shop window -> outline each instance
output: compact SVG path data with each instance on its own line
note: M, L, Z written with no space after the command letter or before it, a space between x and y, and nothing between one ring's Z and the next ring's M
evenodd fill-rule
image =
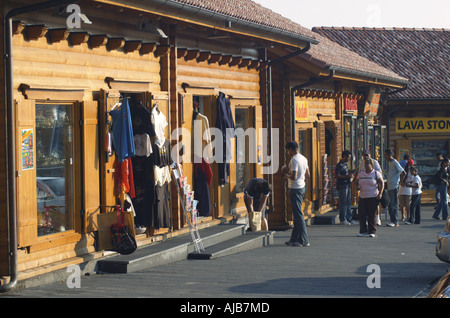
M413 140L411 143L411 154L417 168L423 184L423 190L434 189L434 186L430 183L430 179L432 175L436 174L438 167L438 162L435 157L436 153L441 153L445 158L448 154L449 145L447 140Z
M249 137L244 138L237 138L236 141L236 193L243 193L245 187L249 180L249 165L247 164L249 161L249 148L246 144ZM240 108L236 107L235 112L235 129L241 128L245 131L249 128L249 112L248 108Z
M36 124L36 175L37 197L38 236L43 236L75 229L74 228L73 187L74 183L73 162L74 149L73 140L73 104L36 104L35 112Z

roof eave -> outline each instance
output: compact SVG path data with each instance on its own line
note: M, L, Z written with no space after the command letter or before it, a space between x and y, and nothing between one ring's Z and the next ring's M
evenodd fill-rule
M301 48L305 47L307 43L316 44L320 43L316 39L299 34L283 30L273 27L263 25L229 16L224 14L187 4L185 4L171 0L95 0L98 2L114 5L151 13L199 25L201 25L225 31L259 38L283 44Z

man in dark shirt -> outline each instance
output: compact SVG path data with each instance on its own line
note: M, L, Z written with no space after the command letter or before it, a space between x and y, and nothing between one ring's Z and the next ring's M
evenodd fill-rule
M356 223L352 220L351 203L351 182L354 176L353 173L350 173L348 168L347 163L351 159L352 155L350 151L344 149L340 162L336 165L335 174L337 181L337 187L339 194L339 209L340 211L339 216L341 224L350 225Z
M266 214L266 207L265 207L267 199L271 191L271 186L266 180L259 178L252 178L244 189L244 201L246 205L248 212L250 216L254 211L262 212L261 221L261 229L268 232L268 224Z

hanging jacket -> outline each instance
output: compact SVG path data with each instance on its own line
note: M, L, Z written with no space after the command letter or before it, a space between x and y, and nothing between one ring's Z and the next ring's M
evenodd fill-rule
M232 158L230 141L227 137L231 138L235 136L234 132L235 126L231 110L230 103L229 99L226 98L224 93L220 92L217 99L217 103L216 128L221 129L223 140L223 158L215 158L218 162L219 176L219 184L223 185L227 183L229 172L229 164L226 162ZM227 136L227 129L231 129L230 128L234 130L231 136ZM222 160L221 164L219 159L223 159Z

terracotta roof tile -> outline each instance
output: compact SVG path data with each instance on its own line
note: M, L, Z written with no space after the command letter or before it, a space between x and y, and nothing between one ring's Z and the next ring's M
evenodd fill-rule
M450 98L450 30L437 28L432 29L416 28L361 28L323 27L314 27L313 31L328 38L333 41L409 79L410 83L407 90L392 96L392 98L414 98L431 99Z
M289 19L251 0L170 0L172 1L186 4L219 13L242 20L262 25L305 36L314 39L318 36L312 31Z

